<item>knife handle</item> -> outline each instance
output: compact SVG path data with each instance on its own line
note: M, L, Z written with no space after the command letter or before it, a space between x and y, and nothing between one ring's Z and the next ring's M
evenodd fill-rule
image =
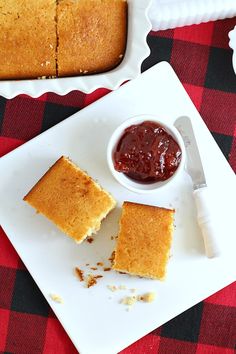
M205 252L208 258L213 258L219 256L220 253L218 241L219 241L219 230L217 226L217 219L213 220L212 216L212 205L210 201L208 187L203 187L194 191L193 193L197 209L197 215L198 223L201 229L205 247Z

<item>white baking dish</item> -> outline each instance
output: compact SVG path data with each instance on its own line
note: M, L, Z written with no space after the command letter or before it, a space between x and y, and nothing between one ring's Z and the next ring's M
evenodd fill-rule
M115 68L109 72L85 76L70 77L50 79L14 80L0 81L0 95L6 98L12 98L20 94L26 94L32 97L37 97L47 92L53 92L63 96L73 90L78 90L89 93L101 87L111 89L113 90L119 87L124 81L135 78L140 73L143 60L149 55L150 50L146 41L147 35L151 29L151 25L147 15L148 10L151 0L128 0L128 33L126 51L122 62Z
M236 25L233 30L229 32L229 39L230 37L229 45L233 50L233 54L232 58L233 68L236 75Z

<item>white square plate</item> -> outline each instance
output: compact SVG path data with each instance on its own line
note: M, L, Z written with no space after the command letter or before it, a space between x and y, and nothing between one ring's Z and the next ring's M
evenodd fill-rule
M235 176L169 64L162 62L135 79L10 153L0 160L0 222L6 233L78 350L83 354L114 354L144 335L233 281L235 277L235 222L234 209ZM200 232L196 222L196 213L193 202L191 182L185 171L174 185L151 195L137 195L124 189L111 176L106 163L106 146L111 133L122 122L133 115L144 114L154 114L170 122L182 115L191 116L202 157L209 186L215 193L215 200L218 205L224 227L222 238L223 253L221 257L209 260L204 255L204 250ZM167 207L171 206L176 209L174 240L172 249L173 257L170 259L166 281L162 282L128 276L113 272L97 272L104 275L97 285L88 289L73 275L75 265L85 269L85 264L95 265L98 261L103 261L108 265L108 259L115 245L111 238L117 231L121 205L124 200L128 200ZM85 242L80 246L63 234L50 222L21 200L35 183L62 154L68 156L92 176L118 200L118 206L106 219L92 244ZM152 304L138 303L128 313L119 301L124 296L130 294L129 290L110 291L106 285L124 285L128 288L136 288L138 294L150 291L156 292L156 299ZM64 300L64 304L57 304L50 299L49 293L59 294Z

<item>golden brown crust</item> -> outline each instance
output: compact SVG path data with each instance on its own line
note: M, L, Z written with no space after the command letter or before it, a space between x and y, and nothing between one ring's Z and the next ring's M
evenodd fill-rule
M56 9L56 0L39 0L35 1L23 0L0 0L0 79L35 78L42 76L56 76L56 25L55 21Z
M57 12L59 45L58 46L58 75L62 76L79 75L89 73L107 71L114 67L120 62L125 51L127 31L127 1L119 0L60 0L58 6Z
M114 262L113 269L135 275L157 279L164 279L166 272L166 268L169 257L169 253L172 240L173 224L174 210L128 202L124 202L122 209L122 213L120 221L120 227Z
M115 207L115 200L86 174L75 165L68 158L61 157L44 175L24 198L34 208L53 222L65 233L70 236L79 243L93 232L95 232L100 228L101 220Z

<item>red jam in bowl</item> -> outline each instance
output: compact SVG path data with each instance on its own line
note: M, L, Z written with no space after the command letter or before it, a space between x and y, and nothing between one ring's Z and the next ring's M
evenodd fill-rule
M158 123L151 121L144 121L143 123L131 126L126 128L118 143L113 156L114 167L116 171L124 173L128 177L138 182L145 183L151 183L159 181L163 181L171 177L177 169L181 160L181 150L179 146L172 136Z

